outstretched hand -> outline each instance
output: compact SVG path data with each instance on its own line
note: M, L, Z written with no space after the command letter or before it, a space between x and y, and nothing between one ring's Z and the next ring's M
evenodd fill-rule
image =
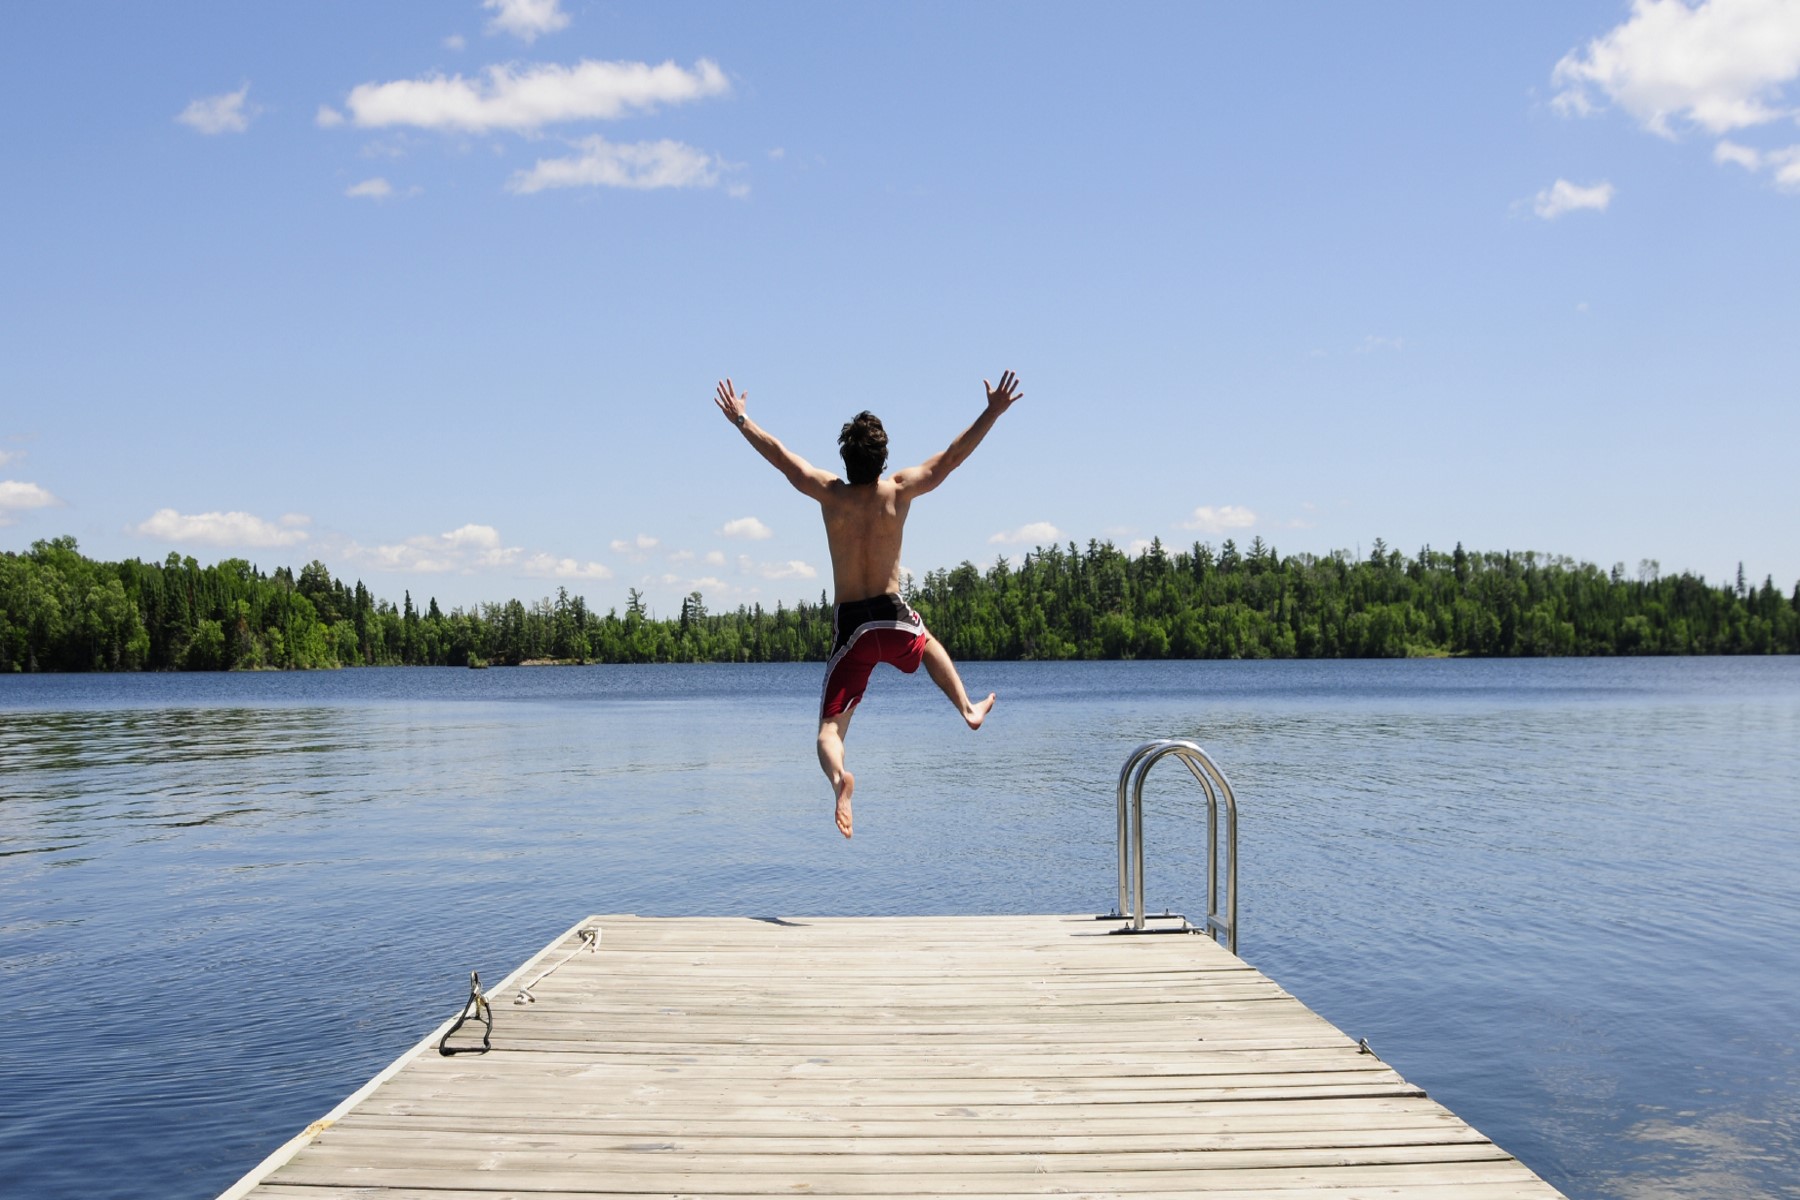
M729 378L718 383L717 388L716 403L724 415L735 424L746 411L747 392L741 395L735 392L732 382Z
M1018 391L1019 383L1017 376L1010 369L1003 372L998 388L989 384L987 380L983 381L989 408L997 412L1004 412L1015 401L1022 398L1022 392Z

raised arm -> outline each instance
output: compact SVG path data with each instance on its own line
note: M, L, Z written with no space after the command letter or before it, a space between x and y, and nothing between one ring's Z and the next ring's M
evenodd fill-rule
M808 463L805 459L789 450L776 438L749 419L746 411L747 393L736 394L731 379L718 382L716 403L724 415L736 425L753 447L799 491L816 500L822 500L837 477Z
M917 466L895 472L892 478L899 488L914 495L923 494L935 488L974 451L1000 416L1016 401L1022 398L1017 377L1011 370L1005 370L997 387L983 381L987 402L985 409L971 425L954 439L948 448Z

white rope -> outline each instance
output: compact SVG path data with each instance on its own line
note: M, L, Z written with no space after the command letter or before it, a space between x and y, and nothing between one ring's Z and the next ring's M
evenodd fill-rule
M513 1001L514 1005L523 1005L535 1003L536 997L532 994L532 990L568 961L584 950L591 954L597 952L602 930L596 926L589 926L576 931L581 942L559 961L526 984L521 986Z

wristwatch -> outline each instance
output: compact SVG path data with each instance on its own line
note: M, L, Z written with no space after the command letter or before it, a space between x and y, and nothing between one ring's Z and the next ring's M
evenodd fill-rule
M741 412L733 418L736 426L742 430L747 420L747 413Z

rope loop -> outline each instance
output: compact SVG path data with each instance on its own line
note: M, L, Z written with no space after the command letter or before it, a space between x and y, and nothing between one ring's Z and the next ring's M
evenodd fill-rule
M578 954L584 951L591 954L597 952L602 931L596 926L586 926L577 931L579 942L571 951L555 964L521 987L513 1000L514 1005L528 1005L536 1002L536 998L531 991L550 975Z

